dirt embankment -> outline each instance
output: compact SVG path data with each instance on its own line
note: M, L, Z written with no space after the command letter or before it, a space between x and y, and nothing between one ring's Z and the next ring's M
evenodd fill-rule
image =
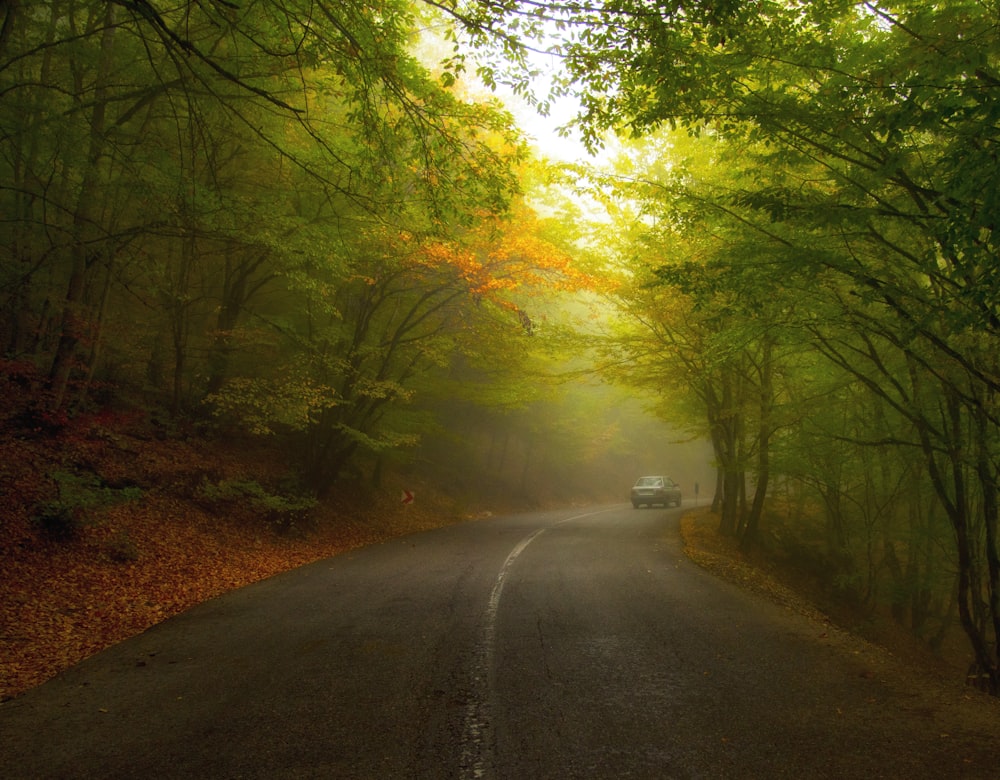
M821 586L817 581L807 581L798 572L763 554L747 554L740 550L736 540L722 535L718 530L719 518L705 509L684 515L680 524L687 555L702 567L725 579L796 611L855 641L856 649L864 647L867 654L897 663L901 668L913 672L912 684L919 684L919 678L931 679L962 693L971 656L965 637L956 626L939 653L932 652L930 648L886 615L879 615L846 603ZM970 694L979 695L978 691L967 690Z
M378 490L355 488L316 507L293 524L278 526L240 498L207 499L201 486L225 484L278 485L288 467L286 454L245 442L163 439L143 430L109 432L105 427L63 436L0 436L0 649L0 700L14 697L94 653L209 598L309 562L391 537L465 519L469 513L422 484L387 485ZM94 509L78 496L60 495L57 477L63 475L63 493L67 493L67 473L98 479L73 488L89 496L107 490L138 497ZM38 518L45 506L84 504L63 518L73 531L58 538L40 527ZM400 501L403 487L416 493L412 504Z

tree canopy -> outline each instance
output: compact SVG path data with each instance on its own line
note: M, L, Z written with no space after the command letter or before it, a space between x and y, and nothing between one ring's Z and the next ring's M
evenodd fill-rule
M608 267L626 270L620 297L622 326L609 334L607 352L618 378L697 399L720 466L719 500L723 527L751 544L757 536L768 487L777 480L823 502L827 516L825 565L867 600L889 579L894 613L910 612L917 630L925 630L932 602L954 587L960 620L993 692L1000 686L1000 550L997 537L997 392L996 162L999 44L996 3L853 2L614 2L470 3L454 5L455 19L473 44L510 53L510 69L485 62L489 80L531 89L522 71L536 49L546 50L564 66L554 92L577 95L581 108L575 123L593 149L611 133L633 140L636 152L596 185L620 199L613 212L618 237ZM946 564L929 552L936 544L952 545L953 557Z
M4 167L0 326L9 372L26 363L39 370L45 414L71 414L97 403L108 386L155 397L172 415L211 414L216 424L294 440L306 488L321 495L365 455L376 463L415 443L418 428L447 434L447 416L464 421L488 468L511 469L510 432L516 432L521 478L559 451L597 464L615 451L610 432L631 426L629 415L595 411L592 400L639 388L659 415L711 441L718 470L716 501L723 528L749 546L785 534L814 556L814 566L864 603L888 602L894 614L933 642L955 610L992 691L1000 691L1000 541L997 537L1000 467L997 346L1000 305L996 235L1000 33L996 3L834 0L519 2L513 0L204 2L51 0L4 5L0 34L0 164ZM543 178L509 112L466 87L472 76L488 88L506 84L544 113L559 96L580 101L574 124L592 150L616 133L625 150L607 170L567 167L561 174L609 212L594 225L581 208L545 209L526 185ZM561 64L551 94L534 94L532 62L540 51ZM583 400L552 379L592 375L596 364L609 384ZM436 63L416 55L422 28L454 47Z

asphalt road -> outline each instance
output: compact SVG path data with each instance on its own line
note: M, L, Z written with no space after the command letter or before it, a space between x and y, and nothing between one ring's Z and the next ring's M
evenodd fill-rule
M929 698L873 670L867 660L805 617L720 581L686 560L676 531L681 510L637 510L621 506L494 518L412 536L316 563L205 603L85 662L45 685L0 706L0 776L22 778L431 778L527 780L589 778L867 778L996 777L1000 769L1000 720L985 730L952 700Z

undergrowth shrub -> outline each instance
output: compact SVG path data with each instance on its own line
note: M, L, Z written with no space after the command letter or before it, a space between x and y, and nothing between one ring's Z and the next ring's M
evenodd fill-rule
M286 495L270 492L254 480L221 480L214 483L204 480L198 491L198 498L213 505L240 504L248 505L253 511L260 514L279 531L286 532L302 525L309 513L318 503L315 498L293 494Z
M63 541L75 538L86 524L92 521L92 515L94 511L141 498L142 492L139 488L129 487L118 489L105 486L96 475L88 473L80 474L71 471L57 470L49 475L56 485L57 498L42 503L38 506L33 519L41 531L50 538Z

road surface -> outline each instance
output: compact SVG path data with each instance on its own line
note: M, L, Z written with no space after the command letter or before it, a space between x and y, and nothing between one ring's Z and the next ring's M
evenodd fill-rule
M420 778L510 780L593 778L878 778L997 777L1000 765L1000 723L969 717L964 700L915 691L876 670L850 643L833 640L822 625L712 577L685 559L677 531L681 510L637 510L621 505L495 518L410 536L312 564L205 603L101 654L0 708L0 776L15 778Z

